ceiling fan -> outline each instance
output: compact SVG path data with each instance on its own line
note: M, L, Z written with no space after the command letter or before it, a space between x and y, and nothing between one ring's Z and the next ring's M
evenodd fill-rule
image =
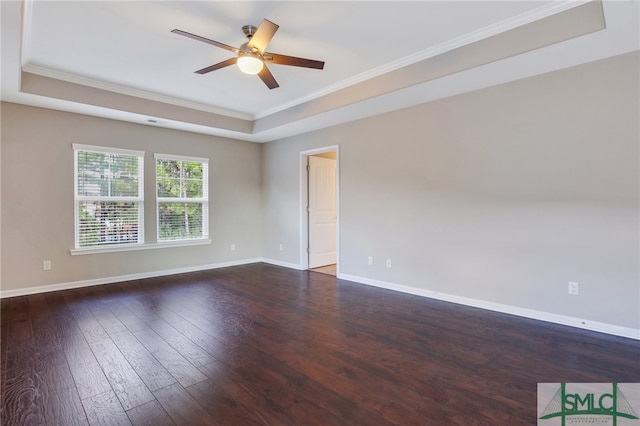
M317 69L323 69L325 62L289 56L264 51L280 26L264 18L262 22L257 28L252 25L243 25L242 30L249 40L238 48L177 29L174 29L170 32L197 40L234 52L237 56L196 71L194 73L204 74L235 64L245 73L257 75L271 90L280 86L266 65L269 63Z

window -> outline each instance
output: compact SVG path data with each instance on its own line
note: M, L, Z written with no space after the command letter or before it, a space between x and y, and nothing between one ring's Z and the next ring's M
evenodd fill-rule
M186 157L156 154L156 177L158 232L158 242L167 241L201 239L208 239L208 159Z
M139 244L143 243L143 206L144 202L143 183L143 152L74 144L75 188L75 245L76 249Z

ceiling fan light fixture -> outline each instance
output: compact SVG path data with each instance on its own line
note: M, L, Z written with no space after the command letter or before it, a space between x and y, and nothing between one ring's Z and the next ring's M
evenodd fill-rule
M264 63L260 58L253 54L243 54L238 57L237 64L238 68L245 74L254 75L259 73L263 69Z
M270 64L274 64L319 69L324 69L324 62L320 61L266 52L266 48L280 26L264 18L259 26L246 25L241 28L249 40L238 48L187 32L177 29L172 30L171 32L231 51L237 55L194 72L201 75L236 64L243 73L258 76L269 89L276 89L279 85L267 66L266 60Z

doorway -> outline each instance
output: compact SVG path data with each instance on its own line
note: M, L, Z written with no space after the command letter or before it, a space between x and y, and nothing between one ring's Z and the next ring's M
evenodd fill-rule
M303 225L301 235L301 256L303 269L311 269L315 271L337 276L338 272L339 211L338 204L338 148L334 146L302 153L301 161L303 168L301 183L301 195L302 207L301 221Z

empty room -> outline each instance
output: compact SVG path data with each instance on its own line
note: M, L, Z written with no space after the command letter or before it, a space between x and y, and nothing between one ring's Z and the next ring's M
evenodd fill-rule
M640 0L507 1L77 1L5 0L1 2L0 210L0 424L5 425L556 425L579 424L640 425Z

